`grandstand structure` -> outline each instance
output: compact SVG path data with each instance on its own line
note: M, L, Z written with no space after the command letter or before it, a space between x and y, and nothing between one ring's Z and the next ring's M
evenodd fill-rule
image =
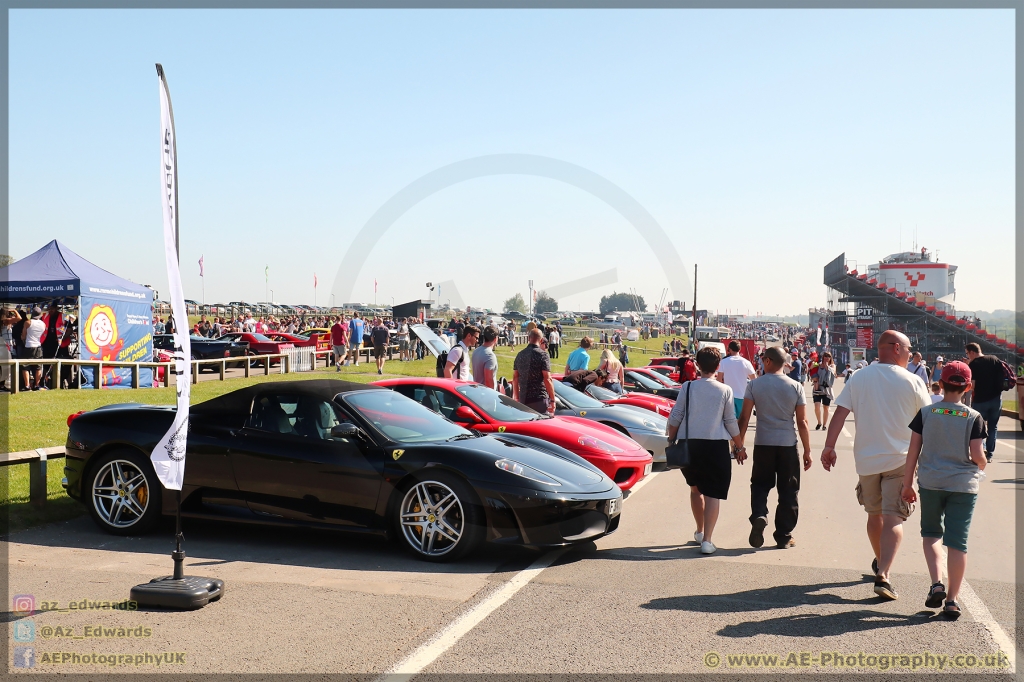
M1019 347L984 329L979 319L957 316L951 303L955 290L952 282L957 267L935 261L926 250L893 254L860 272L847 261L845 252L824 267L824 284L829 288L828 325L830 344L838 366L863 359L869 361L877 357L876 340L883 331L891 329L903 332L910 338L913 348L921 352L929 365L933 365L936 357L959 358L963 356L965 345L970 342L978 343L985 354L995 355L1013 365Z

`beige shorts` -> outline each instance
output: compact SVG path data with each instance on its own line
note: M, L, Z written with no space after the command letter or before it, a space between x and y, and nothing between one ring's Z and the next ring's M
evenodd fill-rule
M899 468L877 474L860 476L856 489L857 500L869 515L893 515L905 520L914 512L914 506L907 503L901 498L902 484L906 467L902 464Z

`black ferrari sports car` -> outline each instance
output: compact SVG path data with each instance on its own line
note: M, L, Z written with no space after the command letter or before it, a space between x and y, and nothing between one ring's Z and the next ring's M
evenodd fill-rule
M341 530L396 538L421 559L445 561L464 556L483 541L537 547L591 541L617 529L622 499L616 483L572 452L534 438L507 434L484 435L467 430L395 391L333 379L265 383L244 388L191 407L181 516ZM174 419L174 407L120 403L70 417L64 484L70 496L86 505L96 523L110 533L126 535L142 533L174 510L174 496L157 481L149 456Z

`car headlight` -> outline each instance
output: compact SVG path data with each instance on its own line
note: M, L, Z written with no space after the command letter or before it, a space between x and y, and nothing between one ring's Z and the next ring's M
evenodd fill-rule
M616 453L623 452L623 450L600 439L590 436L580 436L578 442L581 446L588 447L610 453Z
M560 486L560 482L548 474L532 467L523 464L514 460L506 459L502 459L495 462L495 466L502 470L536 482L554 486Z

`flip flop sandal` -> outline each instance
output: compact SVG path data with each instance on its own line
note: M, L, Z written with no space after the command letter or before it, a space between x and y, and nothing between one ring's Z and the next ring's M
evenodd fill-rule
M961 616L961 611L957 603L954 601L946 600L943 612L943 616L950 620L956 621Z
M874 591L877 595L890 600L897 600L898 595L894 588L887 581L877 578L874 584Z
M941 607L946 596L945 587L941 582L936 582L931 587L924 605L929 608L937 608Z

